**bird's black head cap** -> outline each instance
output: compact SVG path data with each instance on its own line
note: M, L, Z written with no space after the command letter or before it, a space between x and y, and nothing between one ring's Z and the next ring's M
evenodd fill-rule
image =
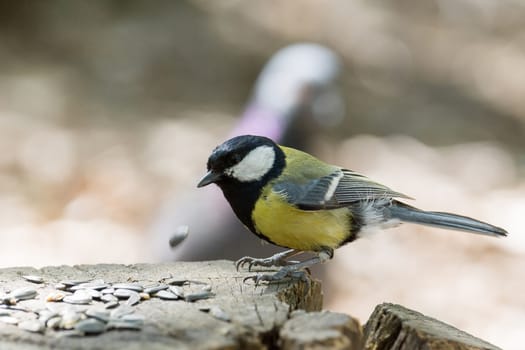
M285 167L285 155L282 149L269 138L251 135L241 135L228 140L214 149L208 160L207 166L208 172L198 185L200 188L214 182L220 187L223 193L237 215L245 225L255 232L251 218L251 213L261 193L262 189L270 180L279 176Z
M248 135L242 135L230 139L215 148L209 158L207 164L207 169L217 172L223 172L227 169L237 164L245 158L248 153L261 146L268 146L274 149L278 149L277 145L270 139L262 136Z

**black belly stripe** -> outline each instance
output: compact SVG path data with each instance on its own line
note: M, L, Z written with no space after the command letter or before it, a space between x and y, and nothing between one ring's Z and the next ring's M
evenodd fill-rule
M224 184L221 186L225 197L227 199L236 215L245 226L252 232L257 234L251 215L257 200L261 192L262 188L255 183L250 186L245 184L238 185L234 184Z
M257 181L247 182L242 182L232 178L228 177L217 183L221 189L225 197L236 215L243 224L253 233L262 239L273 244L278 245L256 229L252 217L252 213L265 185L267 185L271 180L280 176L286 164L285 155L279 147L275 145L276 157L272 169L261 179Z

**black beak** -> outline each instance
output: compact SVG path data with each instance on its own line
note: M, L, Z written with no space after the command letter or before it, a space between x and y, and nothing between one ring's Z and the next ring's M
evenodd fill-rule
M221 173L217 173L210 170L204 176L199 182L197 185L198 188L206 186L217 181L221 179L222 175Z

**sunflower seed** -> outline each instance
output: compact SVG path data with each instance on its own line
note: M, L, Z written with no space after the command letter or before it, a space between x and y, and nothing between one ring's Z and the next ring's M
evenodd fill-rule
M46 326L51 329L58 329L62 321L62 317L60 316L55 316L50 318L49 318L46 323Z
M140 302L141 297L138 293L132 290L124 289L117 289L113 295L121 299L128 299L126 303L126 304L131 306L136 304Z
M130 314L134 312L134 310L132 307L123 305L111 311L110 316L111 319L118 319L126 315Z
M230 316L222 309L218 306L211 306L208 312L209 314L215 318L226 322L230 322L231 320Z
M179 297L173 293L169 291L165 290L162 290L154 294L154 296L164 300L175 300L179 299Z
M0 318L0 322L4 322L3 323L15 325L19 323L19 320L17 318L10 316L1 316Z
M186 225L182 225L178 227L177 228L169 240L169 244L171 248L175 248L177 246L187 238L189 231L189 227Z
M87 283L91 281L91 279L80 279L76 280L63 280L58 283L65 285L68 288L70 288L83 283Z
M92 297L86 291L82 290L78 290L72 295L64 296L63 301L70 304L88 304L92 302Z
M4 295L0 297L0 306L1 304L8 305L15 305L17 302L17 300L11 296L9 295Z
M98 320L106 323L109 321L110 313L108 310L96 308L92 308L85 311L86 316L98 319Z
M109 284L104 282L104 280L98 279L100 280L96 280L88 282L81 283L77 285L71 287L70 290L75 291L75 290L86 289L101 290L110 287L110 285Z
M122 289L131 290L137 292L142 292L144 289L145 288L141 285L137 283L117 283L112 285L112 287L116 289Z
M87 298L88 297L82 297L71 295L70 295L63 298L63 302L70 304L85 305L89 304L92 301L91 297Z
M43 309L38 312L38 319L43 322L46 323L49 319L58 315L58 313L51 311L47 309Z
M112 287L108 287L110 288L106 288L102 290L101 289L101 293L105 295L106 294L113 294L115 291L116 290Z
M194 302L198 300L206 299L212 297L214 294L210 292L206 291L202 291L200 292L193 293L189 294L186 294L184 298L186 302Z
M117 301L111 301L109 302L105 305L106 310L107 309L111 309L115 308L119 306L119 302Z
M112 294L103 294L100 299L104 302L117 302L118 304L118 298Z
M62 301L67 295L65 292L61 291L53 291L55 292L51 292L46 298L46 301L49 302L55 302Z
M27 331L37 333L41 333L45 330L45 326L43 322L36 320L27 320L29 321L25 321L18 324L18 327Z
M140 302L141 298L141 297L138 293L134 292L130 296L126 302L126 305L132 306L137 304Z
M140 292L142 293L139 293L139 296L141 300L149 300L151 298L150 294L144 292Z
M169 286L169 291L171 292L180 298L184 298L184 292L182 288L178 286Z
M16 300L17 301L23 300L32 299L36 296L37 296L37 292L35 289L28 287L23 287L17 289L10 293L10 296Z
M21 277L30 282L39 284L44 282L44 281L43 277L34 275L25 275Z
M114 293L112 294L116 297L120 299L125 299L129 298L131 294L133 291L126 289L116 289Z
M164 279L163 282L169 285L173 285L182 286L189 283L190 281L186 279L174 278L166 278L168 279Z
M102 293L95 289L84 289L84 290L87 294L91 296L92 299L95 299L100 300L101 296L102 298Z
M89 318L79 322L76 324L74 329L78 331L82 332L86 334L98 334L104 332L106 328L106 324L105 323L93 318Z
M169 289L167 288L170 287L166 284L155 284L157 285L153 285L146 287L145 286L144 292L149 294L153 294L161 290Z
M72 310L72 306L66 303L46 303L46 309L52 312L59 314L63 314L68 311Z
M62 318L60 324L60 328L69 329L73 329L78 322L83 318L82 314L71 309L69 310L68 310L62 314Z

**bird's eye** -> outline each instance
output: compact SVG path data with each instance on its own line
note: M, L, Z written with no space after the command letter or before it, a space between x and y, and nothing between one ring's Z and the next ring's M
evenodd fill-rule
M226 165L229 167L233 166L239 163L241 159L240 155L238 154L233 154L229 156L226 161Z

